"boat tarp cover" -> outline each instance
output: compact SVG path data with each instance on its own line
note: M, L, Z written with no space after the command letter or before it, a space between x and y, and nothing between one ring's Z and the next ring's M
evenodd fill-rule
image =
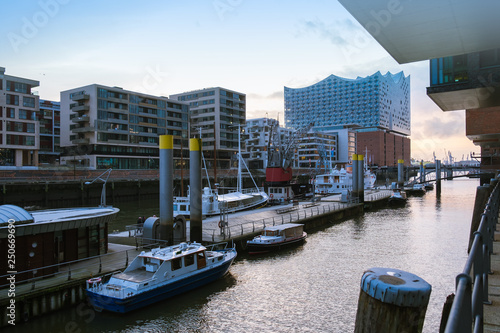
M218 198L219 201L230 202L239 201L241 200L253 198L253 196L240 193L241 192L234 192L232 193L225 194L223 195L219 195Z

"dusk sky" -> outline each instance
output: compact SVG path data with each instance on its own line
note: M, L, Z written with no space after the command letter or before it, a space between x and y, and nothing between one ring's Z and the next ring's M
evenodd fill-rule
M298 88L315 83L332 74L346 78L365 77L379 71L383 74L401 72L411 76L412 158L430 160L434 151L438 159L445 159L445 151L450 151L457 160L473 151L477 153L481 150L465 137L464 111L442 112L425 93L429 83L429 68L428 61L399 65L336 0L285 1L239 0L174 0L126 1L28 0L4 2L0 36L1 40L0 67L6 67L6 74L40 81L39 98L58 101L60 91L95 83L162 96L203 88L220 86L247 94L247 119L261 117L278 118L283 125L284 109L283 86Z

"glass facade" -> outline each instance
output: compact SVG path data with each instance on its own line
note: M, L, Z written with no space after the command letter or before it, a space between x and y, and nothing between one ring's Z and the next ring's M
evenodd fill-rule
M332 75L313 85L303 88L293 88L285 87L285 124L287 128L299 129L313 123L317 126L356 125L363 127L382 127L406 135L410 135L411 125L410 98L410 76L404 76L403 72L395 74L388 73L384 75L379 72L365 78L347 79Z

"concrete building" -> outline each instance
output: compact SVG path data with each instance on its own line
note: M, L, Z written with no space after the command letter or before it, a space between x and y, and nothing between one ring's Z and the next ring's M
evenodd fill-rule
M40 100L39 107L39 113L37 118L39 121L40 145L39 152L39 165L52 165L59 164L61 150L60 145L60 102L55 102L47 100Z
M5 68L0 67L0 118L2 121L0 123L0 167L19 167L38 166L39 132L37 117L39 110L39 97L33 93L32 89L39 86L39 81L7 75L5 73Z
M234 158L238 149L238 126L244 127L246 116L246 95L242 93L219 87L214 87L170 95L171 99L190 104L189 106L191 137L198 136L201 130L204 157L207 162L207 168L212 169L215 161L217 164L217 169L227 169L234 165Z
M180 164L181 153L188 156L189 125L188 120L188 105L165 97L155 96L127 90L117 87L109 87L97 84L93 84L61 92L61 147L65 148L64 156L61 157L61 164L84 166L93 169L158 169L159 143L159 135L168 134L174 136L174 157L176 165Z
M383 128L405 135L410 135L411 124L410 103L410 76L405 77L403 72L395 74L388 73L384 75L379 72L363 78L350 79L342 78L332 75L313 85L302 88L293 88L285 87L285 127L298 129L312 122L317 126L358 125L362 127Z
M338 158L337 151L338 153L338 143L336 135L325 134L317 132L311 131L298 140L296 152L296 166L300 169L307 169L315 173L326 172L337 164Z
M337 144L336 149L334 156L335 158L334 163L343 166L352 162L352 156L357 153L356 150L356 145L357 131L360 127L356 125L339 125L335 126L314 126L313 131L335 136Z
M275 140L274 144L276 147L279 143L286 144L292 136L293 130L284 128L279 126L279 121L271 118L256 118L254 119L248 119L244 128L245 138L245 151L242 155L250 169L266 169L269 161L269 155L268 151L270 144L270 140Z
M466 110L466 135L477 145L481 147L481 169L496 170L500 168L500 92L499 85L500 61L499 57L500 41L496 32L500 30L500 21L497 16L500 11L500 1L481 0L472 2L467 0L445 1L388 2L383 0L339 0L342 4L395 60L402 64L417 61L430 60L430 86L427 90L427 94L443 111Z

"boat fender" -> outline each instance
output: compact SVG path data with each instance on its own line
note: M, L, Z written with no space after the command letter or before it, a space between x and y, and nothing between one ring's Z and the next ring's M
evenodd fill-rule
M90 284L99 283L101 282L101 278L99 277L95 278L92 278L86 281Z

